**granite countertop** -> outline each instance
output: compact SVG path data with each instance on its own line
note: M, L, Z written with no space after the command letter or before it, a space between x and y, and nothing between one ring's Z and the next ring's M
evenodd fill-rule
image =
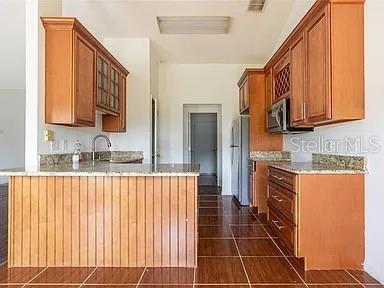
M348 167L330 165L308 162L294 162L284 163L280 162L278 163L270 163L269 166L275 168L283 170L291 173L298 174L366 174L368 171L360 169L355 169Z
M291 157L290 152L284 151L251 151L250 154L249 160L254 161L269 161L273 162L274 161L290 161Z
M38 168L18 168L14 169L0 170L0 176L198 176L200 170L199 165L183 164L159 164L155 165L151 164L125 164L112 163L101 161L88 161L80 164L77 168L70 164L62 164L50 165Z

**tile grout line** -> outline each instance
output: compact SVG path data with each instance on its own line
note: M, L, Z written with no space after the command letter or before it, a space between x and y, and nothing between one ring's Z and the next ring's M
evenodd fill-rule
M262 227L269 236L271 240L274 244L279 250L280 252L291 267L298 276L302 282L308 288L310 288L301 276L296 269L291 263L288 259L284 252L280 248L275 241L271 236L269 232L266 230L264 226ZM253 215L257 218L257 217L254 212L250 209Z
M252 286L249 278L248 273L245 267L240 251L235 238L232 230L230 226L230 228L231 234L233 238L232 238L235 244L240 260L245 274L248 282L249 287L251 288ZM229 224L229 222L226 213L225 216L228 226Z
M26 283L23 285L22 284L22 288L28 285L29 284L38 277L45 271L49 268L47 267L46 267L36 275Z
M148 268L148 267L145 266L143 271L140 277L136 286L136 288L140 286L138 285L140 285L145 273L146 273L146 272Z
M80 285L79 288L83 286L86 282L86 280L87 282L92 275L93 275L97 268L96 266L92 271Z
M357 283L364 287L366 286L361 282L348 271L349 270L344 269L344 271L348 274L356 281L357 281Z

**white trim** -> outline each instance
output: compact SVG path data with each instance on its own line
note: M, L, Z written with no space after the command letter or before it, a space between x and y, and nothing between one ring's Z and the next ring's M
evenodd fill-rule
M190 113L213 113L217 114L217 174L218 186L222 186L222 149L222 104L183 104L183 163L191 163L189 147L190 147Z

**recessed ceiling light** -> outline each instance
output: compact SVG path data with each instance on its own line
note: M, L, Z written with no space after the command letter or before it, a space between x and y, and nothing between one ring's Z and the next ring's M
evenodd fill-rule
M160 33L165 34L225 34L229 33L230 25L230 17L226 16L162 16L157 18L157 20Z
M248 11L258 12L262 12L265 6L265 4L266 0L250 0L248 8Z

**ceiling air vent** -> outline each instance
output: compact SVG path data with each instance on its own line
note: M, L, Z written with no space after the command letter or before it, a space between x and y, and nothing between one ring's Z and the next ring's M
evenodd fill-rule
M255 12L263 12L263 10L265 6L266 0L250 0L248 8L248 11Z
M162 17L157 17L157 21L160 33L163 34L225 34L229 33L230 25L230 17L226 16L160 16Z

